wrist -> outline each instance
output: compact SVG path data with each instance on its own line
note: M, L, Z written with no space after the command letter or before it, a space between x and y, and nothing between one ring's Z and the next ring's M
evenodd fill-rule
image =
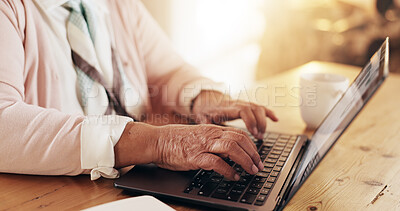
M227 101L231 100L231 97L228 95L222 93L222 92L211 90L204 90L193 100L191 108L192 113L196 113L204 108L204 107L211 106L219 105Z
M159 135L158 134L158 127L143 123L135 122L129 122L126 126L122 135L120 139L114 148L115 160L115 167L118 168L133 165L152 163L154 158L155 151Z
M167 158L166 154L165 153L165 147L163 147L168 145L167 141L168 142L171 138L170 137L171 129L172 129L171 125L166 125L164 126L157 126L155 129L154 134L157 136L153 146L152 163L158 164L163 163L164 163Z

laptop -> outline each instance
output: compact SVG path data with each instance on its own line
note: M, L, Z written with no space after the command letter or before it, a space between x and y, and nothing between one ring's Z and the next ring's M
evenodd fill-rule
M238 182L224 179L222 175L212 171L203 170L182 172L170 171L151 164L147 165L138 165L113 183L115 187L141 194L147 194L162 198L174 199L196 204L227 210L282 210L316 167L321 160L380 86L388 75L389 71L389 40L387 37L383 44L366 65L310 138L304 135L295 135L267 132L263 140L258 140L249 135L256 144L265 168L255 175L248 174L241 167L230 160L224 159L242 176Z

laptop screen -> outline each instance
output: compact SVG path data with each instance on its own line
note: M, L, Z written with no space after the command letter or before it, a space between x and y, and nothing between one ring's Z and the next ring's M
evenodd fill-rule
M288 195L292 195L306 179L319 162L340 136L355 117L361 110L366 103L387 76L389 71L388 64L388 58L389 54L388 43L389 41L387 37L386 40L380 48L371 58L369 62L362 70L344 94L317 129L311 139L308 147L305 152L294 179L293 181L291 191L294 192Z

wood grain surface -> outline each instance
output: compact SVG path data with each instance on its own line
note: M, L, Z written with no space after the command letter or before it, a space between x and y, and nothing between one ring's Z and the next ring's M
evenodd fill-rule
M387 80L327 155L294 197L284 210L400 210L400 75L391 74ZM112 180L102 179L91 181L87 175L72 177L61 176L57 177L4 174L0 174L0 210L30 210L34 209L53 210L77 210L112 201L133 196L113 187ZM299 112L298 81L300 74L304 72L327 72L341 74L351 79L355 77L361 68L324 62L312 62L264 81L260 81L244 90L239 96L242 99L247 99L267 106L276 112L280 120L277 124L269 122L268 130L281 132L312 135L312 130L308 130L302 120ZM178 202L163 200L177 210L208 210L206 208ZM243 126L243 122L235 121L232 125Z

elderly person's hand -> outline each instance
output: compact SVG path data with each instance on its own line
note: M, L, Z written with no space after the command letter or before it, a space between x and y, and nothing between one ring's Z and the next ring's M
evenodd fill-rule
M240 118L245 122L247 128L255 137L259 139L263 139L263 136L266 130L267 123L266 118L267 117L274 121L278 121L278 119L272 111L263 106L257 105L256 104L238 100L233 100L227 95L214 91L202 91L199 95L195 100L193 104L192 110L195 117L195 121L198 123L207 124L219 124L223 122Z
M247 135L244 131L238 129L213 125L209 123L219 124L225 121L241 118L243 119L249 131L257 138L262 139L266 129L266 117L271 118L274 122L278 120L274 113L265 107L242 101L234 101L229 97L218 92L210 91L204 91L194 100L192 109L196 122L201 125L169 125L160 127L136 122L128 123L119 141L115 147L115 165L117 168L134 164L141 164L154 163L161 167L179 171L203 169L208 170L213 170L232 180L238 180L239 176L235 170L224 161L223 158L229 158L240 165L246 171L251 174L255 174L264 168L254 143Z
M264 168L254 143L244 132L238 129L231 128L214 125L170 125L158 127L142 123L137 123L133 122L128 124L119 142L115 147L116 165L117 168L134 164L154 163L161 167L173 170L179 170L181 171L203 169L208 170L213 170L232 180L238 180L239 176L232 167L221 158L226 156L243 167L244 170L251 174L255 174Z

